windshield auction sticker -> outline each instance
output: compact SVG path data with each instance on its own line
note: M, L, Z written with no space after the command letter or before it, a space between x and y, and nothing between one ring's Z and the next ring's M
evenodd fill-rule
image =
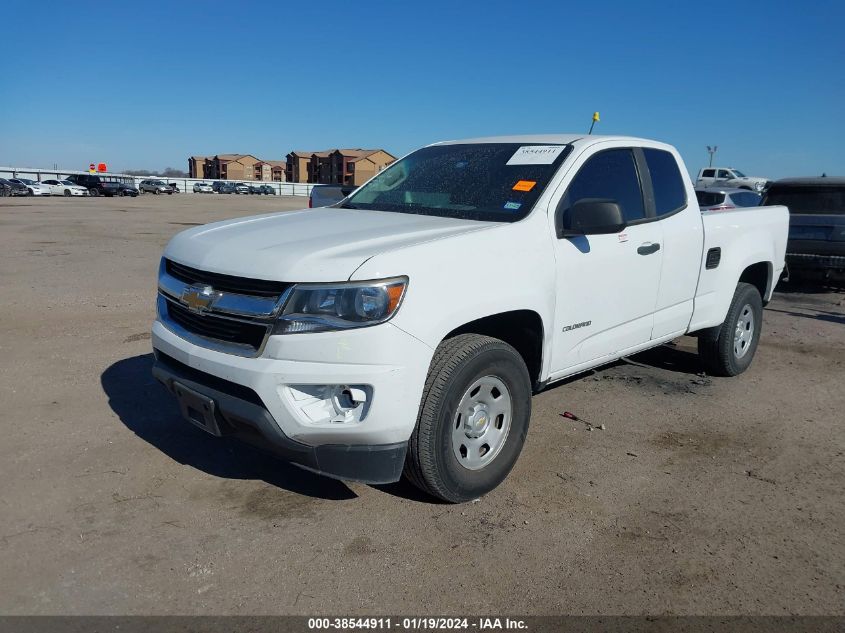
M531 146L523 146L519 147L512 157L507 161L506 165L523 165L546 164L551 164L561 153L565 149L566 145L535 145Z

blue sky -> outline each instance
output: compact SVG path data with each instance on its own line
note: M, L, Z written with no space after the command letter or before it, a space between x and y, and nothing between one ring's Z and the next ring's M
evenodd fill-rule
M704 145L719 145L716 163L736 166L751 174L777 178L792 175L845 175L845 2L595 2L401 1L326 2L243 2L235 13L214 2L199 3L39 3L37 12L25 2L4 8L0 55L6 64L0 95L0 164L85 169L90 162L106 162L112 170L174 167L186 169L188 155L242 152L277 160L293 149L315 150L330 147L383 147L397 155L436 140L494 134L586 131L594 109L602 114L596 132L652 137L677 145L693 173L708 161Z

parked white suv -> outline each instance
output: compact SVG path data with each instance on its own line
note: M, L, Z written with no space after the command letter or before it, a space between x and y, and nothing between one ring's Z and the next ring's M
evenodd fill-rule
M732 168L708 167L700 170L696 183L696 187L703 188L714 186L740 188L760 192L764 191L772 182L765 178L747 176L739 170Z
M336 478L381 483L397 481L403 473L424 491L453 503L476 498L500 484L515 463L528 433L532 393L554 382L689 333L697 334L702 362L715 375L737 375L750 366L760 335L763 310L783 269L788 220L786 207L749 208L702 215L680 156L673 147L645 139L572 135L544 135L485 138L436 144L417 150L377 175L337 206L222 221L177 234L166 247L159 271L157 317L153 326L154 374L177 398L184 418L214 435L233 435L262 446L307 469Z

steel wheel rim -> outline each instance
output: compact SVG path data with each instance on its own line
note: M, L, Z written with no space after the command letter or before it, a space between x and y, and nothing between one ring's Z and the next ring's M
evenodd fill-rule
M733 350L736 358L741 359L748 353L753 339L755 326L754 321L754 313L751 304L745 304L742 308L736 325Z
M506 442L512 419L512 399L508 389L502 380L494 376L484 376L473 382L465 392L452 419L452 450L459 464L469 470L480 470L494 461Z

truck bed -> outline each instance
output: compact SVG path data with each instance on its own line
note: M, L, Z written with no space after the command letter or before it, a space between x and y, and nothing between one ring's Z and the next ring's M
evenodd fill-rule
M780 206L745 207L726 211L706 211L701 213L704 230L704 239L699 282L694 301L694 308L689 330L694 331L718 325L723 321L740 275L750 267L756 265L761 269L764 264L768 269L768 283L763 294L764 303L768 302L784 267L789 220L788 208Z

